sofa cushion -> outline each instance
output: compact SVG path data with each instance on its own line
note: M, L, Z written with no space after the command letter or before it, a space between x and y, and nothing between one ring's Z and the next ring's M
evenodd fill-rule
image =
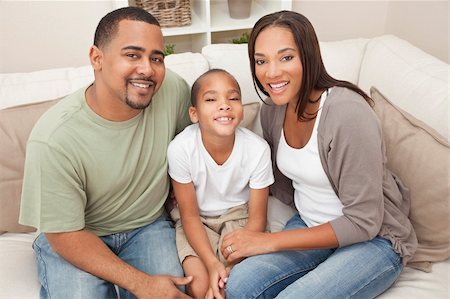
M410 264L427 271L427 264L418 264L445 260L450 257L450 182L448 178L450 150L449 144L444 137L439 134L433 129L422 122L394 105L375 88L371 88L371 96L375 103L374 109L381 121L388 159L387 167L400 177L403 182L410 188L411 202L410 218L418 238L419 243L418 248Z
M93 81L93 73L91 65L75 68L62 68L39 71L28 73L20 73L0 74L0 109L26 104L45 101L49 99L54 99L62 97L75 91Z
M32 128L37 120L44 112L59 100L55 100L30 104L0 110L0 140L2 140L2 145L0 148L0 231L5 232L28 232L33 231L36 229L18 224L18 219L24 167L25 153L26 143Z
M185 79L189 86L192 86L193 83L198 77L209 69L208 61L199 53L186 52L186 53L173 54L169 55L165 58L165 63L166 67L172 70Z
M357 84L360 72L360 68L368 41L368 39L358 38L360 39L350 39L341 41L325 42L319 42L323 62L328 73L333 77L340 80L345 80Z
M243 104L260 101L251 80L251 74L247 50L247 44L211 44L213 45L208 45L202 48L202 54L208 61L210 69L217 68L226 70L235 77L239 84L241 89L242 99Z
M394 105L405 111L434 129L449 141L450 134L449 127L449 98L450 94L449 65L415 47L406 41L391 35L387 35L371 39L367 46L361 67L360 78L358 84L367 93L372 85L378 87L386 97L393 101Z

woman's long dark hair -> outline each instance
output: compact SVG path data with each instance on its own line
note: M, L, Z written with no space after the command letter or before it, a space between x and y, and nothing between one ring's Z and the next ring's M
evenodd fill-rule
M292 33L296 44L299 50L301 63L303 67L303 73L299 98L296 108L298 119L304 121L316 118L305 115L305 108L308 102L313 102L317 99L310 99L309 96L314 89L319 90L324 90L336 86L344 87L352 90L359 94L372 106L372 101L370 97L357 86L349 82L335 79L328 74L323 63L320 51L319 43L314 29L312 25L306 17L298 13L290 11L279 11L262 17L256 23L251 32L248 45L248 51L253 82L261 92L267 96L269 95L257 78L255 74L255 41L261 31L268 27L281 27L289 29Z

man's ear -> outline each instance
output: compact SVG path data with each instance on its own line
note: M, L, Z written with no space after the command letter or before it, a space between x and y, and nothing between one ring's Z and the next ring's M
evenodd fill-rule
M94 45L90 48L89 53L90 62L94 70L94 71L98 71L102 69L103 52L96 46Z
M189 106L189 116L192 123L196 123L198 122L197 109L195 107L191 106L190 108Z

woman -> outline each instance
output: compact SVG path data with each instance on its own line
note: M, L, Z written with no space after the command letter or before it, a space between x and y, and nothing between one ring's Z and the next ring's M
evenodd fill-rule
M259 90L269 97L262 108L261 119L264 135L271 148L276 183L271 187L272 195L289 204L293 201L298 211L287 223L283 231L274 233L264 233L239 230L225 236L221 250L229 262L250 257L233 268L227 283L227 298L328 298L373 298L391 286L415 251L417 242L413 228L408 218L410 202L408 192L396 176L386 169L384 145L378 120L371 108L371 99L355 85L332 78L325 70L320 53L319 44L312 25L303 15L287 10L263 16L254 26L249 41L249 56L253 79Z

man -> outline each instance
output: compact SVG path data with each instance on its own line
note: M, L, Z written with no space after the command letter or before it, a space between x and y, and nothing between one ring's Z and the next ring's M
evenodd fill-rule
M165 70L162 33L158 21L141 8L127 7L108 13L99 23L89 55L96 79L91 85L66 97L53 107L38 121L28 141L22 197L20 223L37 227L40 233L33 245L37 258L42 298L117 298L114 285L118 285L121 298L188 298L176 287L183 288L192 278L185 278L177 256L173 226L163 208L169 191L166 155L167 144L188 124L189 88L177 74Z

